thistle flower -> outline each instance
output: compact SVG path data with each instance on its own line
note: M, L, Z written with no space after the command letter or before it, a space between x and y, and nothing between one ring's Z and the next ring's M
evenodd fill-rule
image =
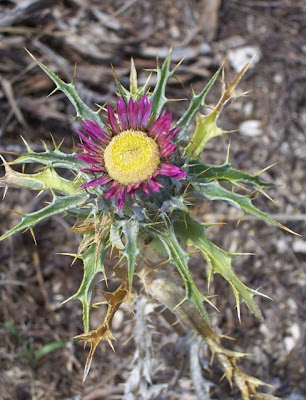
M210 302L207 296L198 289L189 267L190 254L186 246L192 246L202 254L208 266L207 282L209 286L214 274L220 274L233 289L239 320L242 302L257 317L261 318L261 313L254 299L260 292L246 286L233 271L232 261L237 256L220 248L208 239L205 226L195 219L193 212L203 198L209 201L226 201L243 212L252 214L273 225L292 232L253 204L251 195L256 194L265 194L264 190L274 185L260 177L262 171L250 175L231 166L228 156L222 165L206 165L201 159L201 154L209 140L227 133L218 126L218 117L227 101L236 97L235 88L248 68L249 63L230 81L226 83L223 70L223 89L219 102L208 115L201 114L200 109L222 68L222 65L199 94L192 93L189 106L178 121L172 125L172 116L165 111L167 81L176 71L170 69L170 53L161 67L156 68L157 82L152 93L146 84L138 89L136 71L132 61L130 89L124 88L115 76L119 97L115 112L107 105L108 124L104 123L97 112L92 111L80 98L73 83L66 83L31 55L46 74L55 82L57 90L64 92L75 107L77 115L83 122L79 135L82 154L66 154L54 143L53 151L46 147L45 152L37 153L26 143L26 152L10 163L4 162L6 173L0 180L0 186L26 187L41 191L49 190L54 200L42 209L30 214L23 214L20 223L1 236L0 240L29 228L34 236L33 227L41 221L58 213L68 214L75 219L75 225L72 229L83 236L75 257L81 259L84 265L84 275L79 290L67 300L78 299L82 302L84 333L77 338L90 343L91 348L84 371L84 380L88 373L95 350L103 339L113 345L112 320L122 302L130 302L134 276L138 274L144 282L153 271L155 275L147 285L150 294L176 314L183 321L205 339L212 352L219 360L230 383L234 380L241 392L244 400L254 396L258 399L272 399L256 389L262 382L240 371L237 362L244 354L226 350L221 344L221 337L213 330L205 304ZM96 329L89 331L92 293L98 276L103 279L116 277L122 282L114 292L101 292L108 305L104 320ZM37 163L45 165L45 169L33 174L20 173L13 170L10 165ZM119 254L119 262L114 266L110 265L112 272L108 278L104 262L106 252L115 249ZM185 295L178 282L164 267L167 262L175 266L184 283ZM63 179L57 172L57 168L66 168L74 173L74 180ZM163 265L162 275L148 265L151 260L158 260L156 264ZM242 189L248 186L253 190L241 195L234 191L237 186ZM194 118L196 122L195 131L188 137L187 132ZM113 206L113 198L117 198L117 206Z
M147 195L153 192L159 192L163 186L158 180L158 176L162 175L177 179L182 179L186 177L186 173L170 162L176 147L172 140L178 133L179 127L171 129L172 114L164 112L150 125L149 120L152 104L147 95L145 95L136 102L131 97L127 105L121 97L117 103L117 119L111 107L107 106L109 126L108 133L95 122L87 120L82 124L83 132L77 131L83 143L78 145L85 150L84 154L77 155L77 157L87 163L92 164L92 167L82 169L82 171L100 175L98 177L84 184L82 188L101 186L109 186L104 194L104 199L118 197L118 212L120 212L127 196L134 197L136 191L140 190Z

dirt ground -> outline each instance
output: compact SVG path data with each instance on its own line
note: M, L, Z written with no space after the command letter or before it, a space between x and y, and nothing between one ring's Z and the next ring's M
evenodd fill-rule
M215 302L221 313L213 314L213 323L223 333L235 338L228 346L252 355L242 363L244 370L273 385L269 393L294 400L306 400L306 339L305 266L306 244L305 237L306 185L305 162L306 154L305 135L306 117L305 76L306 56L306 8L304 0L154 0L43 0L1 0L0 6L0 153L24 151L21 134L34 150L43 150L42 139L50 143L50 131L58 143L64 139L63 149L71 152L76 124L72 107L61 92L45 98L55 87L25 52L25 47L65 80L70 80L77 64L77 86L82 98L93 106L115 100L115 87L110 66L114 66L122 83L127 83L130 58L134 58L142 82L148 74L142 70L156 66L156 54L162 60L173 45L173 63L184 57L184 62L168 88L168 94L174 98L185 98L192 89L198 92L227 55L229 60L226 70L229 77L233 76L240 61L254 56L253 67L248 71L239 88L240 92L251 91L227 107L219 124L226 130L238 130L231 135L231 162L236 167L252 173L276 162L263 176L278 183L276 188L269 191L275 202L260 197L256 204L303 237L296 237L247 216L237 225L238 211L223 204L212 204L203 209L203 221L226 222L209 229L209 235L219 246L234 252L256 253L239 257L235 262L235 269L249 286L257 288L275 300L257 299L266 319L258 322L246 309L242 309L242 324L238 322L232 294L222 279L216 278L210 291L219 295ZM0 386L0 398L4 400L48 399L87 400L135 398L124 396L124 384L133 370L134 344L134 316L128 308L121 308L114 321L115 354L107 344L102 344L97 352L87 381L82 387L82 375L87 352L78 341L63 342L82 332L81 304L75 300L62 306L62 302L76 291L83 275L80 263L70 267L70 259L57 253L75 252L79 240L69 229L70 221L54 218L40 224L35 230L38 246L34 244L30 233L21 234L0 243ZM207 391L205 397L197 395L191 377L192 352L189 336L179 337L165 321L159 308L155 308L147 323L154 326L152 337L154 347L153 384L165 388L149 398L163 400L240 399L239 392L225 381L219 382L223 372L215 361L211 365L204 345L199 345L203 354L201 367ZM37 210L45 199L25 190L10 189L0 205L0 228L1 234L18 222L19 216L7 210L31 212ZM203 156L206 162L222 163L225 159L229 136L210 141ZM193 271L198 281L205 281L203 260L194 260ZM183 101L168 105L177 119L187 104ZM216 101L220 88L217 84L209 96L209 103ZM93 327L101 321L101 311L97 308L93 313ZM55 343L61 348L51 351L44 345ZM40 357L40 349L45 349L46 355ZM5 157L9 160L14 156L6 153Z

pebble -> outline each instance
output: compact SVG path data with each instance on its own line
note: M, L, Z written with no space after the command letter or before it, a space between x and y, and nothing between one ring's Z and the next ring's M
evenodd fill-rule
M124 314L122 310L119 309L115 314L113 320L112 324L115 331L116 330L117 330L122 326L124 318Z
M300 338L301 334L299 325L297 323L293 323L289 328L290 334L290 336L286 337L285 336L284 343L286 350L288 353L296 346L297 342Z
M247 120L245 121L244 121L239 124L239 133L244 136L250 137L254 137L261 136L263 133L262 124L260 120Z
M292 248L295 253L301 253L306 254L306 241L305 241L302 239L296 239L293 241Z
M242 46L244 47L233 48L235 49L230 49L228 52L228 58L230 63L233 68L237 73L240 72L246 63L252 60L250 67L251 68L252 68L260 61L261 57L261 52L259 47L257 46Z
M244 105L243 109L245 116L250 116L252 115L254 106L252 102L248 102Z

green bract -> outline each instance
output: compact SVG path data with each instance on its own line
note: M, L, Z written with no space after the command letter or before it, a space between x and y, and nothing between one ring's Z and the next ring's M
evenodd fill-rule
M110 344L113 337L111 330L113 316L122 303L131 299L133 280L135 273L144 279L153 270L145 261L150 251L157 254L159 269L166 271L166 263L173 264L181 276L185 289L185 293L175 306L179 310L185 302L191 302L202 317L207 341L213 352L225 354L220 359L228 379L236 381L245 399L250 395L263 399L265 395L256 392L256 388L261 382L239 372L236 362L241 356L237 353L228 353L220 347L220 341L210 326L209 316L204 303L210 303L207 296L198 289L189 268L190 253L186 251L189 245L200 251L209 266L208 284L214 274L220 274L230 285L236 300L238 315L240 319L240 306L243 302L256 317L262 317L253 295L260 293L244 285L234 272L232 261L237 255L223 250L209 240L206 233L208 226L197 221L191 213L203 199L210 201L224 201L246 213L250 213L267 222L283 229L287 229L270 216L254 206L251 199L273 185L261 178L261 172L249 174L234 168L227 159L222 165L208 165L201 161L201 156L207 142L217 136L229 133L217 126L218 117L225 103L235 97L235 88L248 67L248 65L230 82L225 82L220 100L214 109L207 115L202 115L199 110L205 105L205 97L223 69L219 69L200 93L191 95L190 104L175 126L180 128L178 135L173 141L177 147L172 159L186 174L186 178L178 180L163 176L159 183L164 186L159 192L148 195L138 192L125 203L120 213L112 199L104 199L104 189L98 186L85 189L81 187L93 178L93 173L84 171L89 164L72 154L66 154L56 147L40 153L33 151L26 143L26 152L9 164L5 162L6 174L0 181L3 187L24 187L39 191L50 191L54 200L42 209L31 214L23 214L20 223L1 236L1 240L26 229L32 230L42 220L57 214L68 214L75 218L74 231L82 235L82 242L74 257L83 260L84 274L79 290L69 300L78 299L82 302L83 310L84 333L79 338L90 343L91 348L84 374L84 379L89 370L94 351L101 340L107 340ZM148 121L152 125L161 113L168 101L165 91L169 78L175 74L176 68L170 69L170 53L162 65L152 72L157 73L157 84L152 92L146 86L138 88L136 71L132 61L130 90L124 88L115 76L119 95L127 105L130 98L136 101L146 95L152 104ZM112 276L121 279L121 284L115 292L102 292L108 307L104 321L97 329L90 331L90 314L92 295L97 279L112 279ZM40 62L37 63L54 82L57 90L64 92L75 108L77 117L94 122L104 129L109 129L101 120L98 113L93 111L80 99L73 82L67 84ZM43 164L43 171L33 174L15 172L9 165ZM112 275L107 277L104 259L108 253L118 256ZM74 179L68 180L58 176L57 168L64 168L73 172ZM194 116L196 120L196 131L187 133ZM244 195L235 193L236 186L241 189L250 188ZM230 368L224 357L231 359ZM246 386L246 390L241 382L241 378Z

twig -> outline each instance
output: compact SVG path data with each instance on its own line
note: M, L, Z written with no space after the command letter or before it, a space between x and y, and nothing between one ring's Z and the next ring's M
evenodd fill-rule
M111 15L111 17L116 17L121 14L129 8L135 3L139 0L131 0L127 2Z
M33 262L36 272L37 279L39 284L40 290L44 299L45 306L48 312L50 312L52 309L48 299L48 294L46 289L44 280L43 275L41 271L40 261L38 253L36 249L35 249L33 253Z

